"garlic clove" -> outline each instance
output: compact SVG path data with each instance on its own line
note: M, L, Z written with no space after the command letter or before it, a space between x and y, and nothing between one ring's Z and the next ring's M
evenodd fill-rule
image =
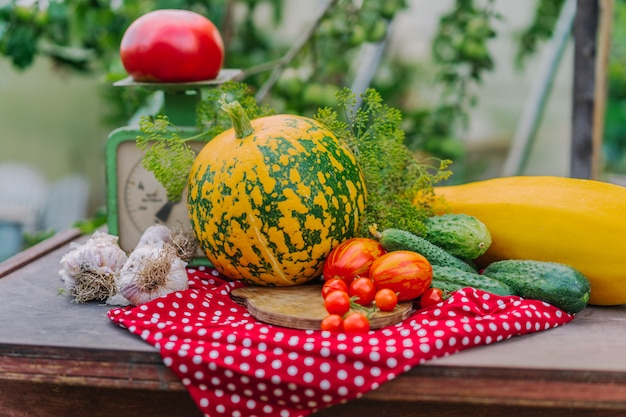
M149 227L144 231L136 247L147 245L151 246L162 247L165 243L169 243L171 240L171 232L169 228L163 225L156 224Z

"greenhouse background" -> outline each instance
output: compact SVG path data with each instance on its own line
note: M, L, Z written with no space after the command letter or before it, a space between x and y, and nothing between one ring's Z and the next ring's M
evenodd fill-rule
M341 63L349 68L344 78L308 79L304 58L294 60L282 73L282 81L296 73L300 79L299 101L291 100L285 82L277 82L267 99L277 107L312 115L315 108L328 102L328 96L315 96L307 86L350 85L363 65L371 65L372 50L383 44L383 57L375 63L375 74L370 84L380 90L385 100L401 109L406 114L416 153L429 153L453 159L454 183L501 176L515 135L534 88L546 83L546 104L542 108L527 160L520 172L525 175L569 175L572 110L573 46L570 36L558 55L549 46L564 1L473 1L469 2L410 0L399 3L391 18L386 39L365 40L349 45L355 49L344 55L330 49L325 50L327 62ZM140 104L141 97L123 93L111 84L125 75L116 56L116 41L123 32L113 33L97 47L102 51L91 63L88 58L54 53L50 36L54 21L49 13L41 24L39 48L30 65L17 66L6 51L13 18L34 21L49 8L41 3L5 2L2 8L4 20L0 20L0 52L0 110L1 142L0 164L18 164L29 168L42 182L42 192L48 197L56 195L56 201L46 203L67 215L62 219L45 213L25 231L33 232L35 241L83 219L101 217L105 199L104 147L109 133L126 122ZM225 9L233 12L230 47L227 51L227 66L248 69L282 56L328 2L296 0L284 1L227 1L207 3L178 1L149 3L123 2L119 4L100 2L97 10L90 10L77 0L55 3L70 35L63 41L71 52L89 52L86 42L90 29L76 21L88 17L111 24L110 8L129 22L146 7L187 7L212 12L221 23ZM434 41L442 34L443 18L454 13L470 13L474 20L481 18L491 31L480 38L487 50L476 52L489 57L468 58L458 65L483 61L478 80L468 78L473 95L467 99L467 122L451 121L457 128L439 135L420 127L428 124L428 111L438 106L443 95L436 82L445 63L433 57ZM626 95L623 22L626 6L622 0L614 3L611 57L608 73L610 84L606 112L603 176L617 182L624 168L624 99ZM536 43L519 66L520 36L541 22L545 27L535 31ZM339 2L336 21L355 6L376 8L373 2ZM269 71L242 81L258 86L265 81ZM539 77L550 61L555 72L548 82ZM258 43L253 45L244 41L252 34ZM60 199L58 189L73 190ZM326 20L330 21L334 12L331 7ZM31 15L21 15L16 11L30 11Z

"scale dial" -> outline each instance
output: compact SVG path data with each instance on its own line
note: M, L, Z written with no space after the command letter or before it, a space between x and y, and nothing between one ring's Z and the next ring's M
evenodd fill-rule
M167 199L165 188L161 185L151 172L147 171L142 165L143 152L136 145L136 138L140 131L132 128L119 128L110 134L107 144L107 201L108 227L109 233L119 236L119 246L128 253L134 249L144 231L150 226L156 224L164 224L171 229L180 228L184 230L192 230L186 206L186 190L180 202L172 202ZM191 142L192 148L198 153L201 149L205 142ZM198 258L204 257L199 251Z
M165 190L152 174L144 169L139 160L132 169L124 185L124 207L129 217L131 222L135 227L137 232L141 233L150 226L156 224L163 224L171 228L177 227L182 227L185 229L190 229L188 220L181 224L177 224L187 216L186 199L186 191L181 200L177 202L168 201Z

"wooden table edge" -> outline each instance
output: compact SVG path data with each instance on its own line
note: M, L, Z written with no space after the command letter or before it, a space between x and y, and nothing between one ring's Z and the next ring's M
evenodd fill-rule
M364 394L361 398L381 402L400 402L404 403L439 402L465 404L490 404L555 408L566 407L585 409L626 410L626 373L620 372L577 370L511 368L465 367L423 364L383 384L377 389ZM158 352L118 352L48 347L28 350L28 346L14 347L14 355L5 347L0 346L0 381L27 381L31 383L50 383L69 386L81 386L159 391L164 390L186 392L186 388L175 374L163 364Z
M26 265L51 252L81 237L82 233L80 229L72 228L60 232L41 242L1 262L0 263L0 279L16 271Z

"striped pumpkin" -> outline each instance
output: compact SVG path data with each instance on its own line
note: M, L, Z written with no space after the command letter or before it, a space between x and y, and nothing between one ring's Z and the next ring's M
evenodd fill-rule
M198 155L190 172L187 205L193 229L206 256L220 273L232 279L242 280L250 284L269 286L287 286L301 284L321 275L324 259L335 245L355 235L365 203L365 187L362 174L351 151L327 129L312 119L291 115L274 115L250 121L238 102L225 105L235 127L217 136L207 143Z

